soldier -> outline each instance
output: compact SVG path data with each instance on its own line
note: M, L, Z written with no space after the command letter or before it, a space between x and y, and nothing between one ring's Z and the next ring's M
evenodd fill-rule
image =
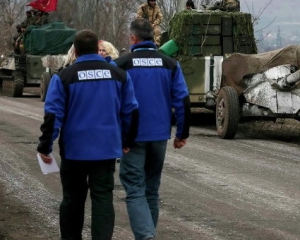
M18 46L17 41L18 40L22 33L21 29L21 25L20 24L16 26L17 33L13 38L12 47L13 45L14 51L16 54L20 54L19 44Z
M49 13L47 12L43 12L41 18L41 25L44 25L49 23Z
M222 3L221 10L230 11L240 11L240 1L238 0L223 0Z
M35 20L33 24L34 25L42 25L42 13L43 12L39 11L35 14Z
M194 5L194 2L191 0L187 0L186 5L186 9L189 10L196 9Z
M38 11L39 10L33 9L31 9L32 16L30 24L33 25L35 24L36 19L36 15Z
M39 26L49 23L49 13L45 12L38 11L35 16L35 22L32 24L37 25L41 25Z
M151 24L153 28L154 34L154 41L157 47L161 46L160 45L161 31L159 25L161 22L163 18L162 12L161 11L159 7L156 3L156 0L147 0L147 3L145 3L139 6L137 13L137 18L144 18L150 21Z
M27 25L25 24L21 24L21 32L19 34L18 38L16 39L14 45L15 43L14 49L15 53L20 54L20 53L23 54L25 50L24 49L24 44L23 39L24 41L23 37L24 39L24 33L27 27Z
M32 20L32 15L31 10L27 10L26 13L26 19L20 24L22 25L26 25L27 26L31 24Z

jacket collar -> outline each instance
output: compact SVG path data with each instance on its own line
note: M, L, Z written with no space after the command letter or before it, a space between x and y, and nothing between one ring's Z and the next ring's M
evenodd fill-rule
M77 58L76 63L79 62L88 61L95 60L106 61L103 57L97 54L85 54L87 55L83 55Z
M145 48L145 50L151 48L157 49L156 48L156 46L154 42L150 41L142 41L144 42L140 42L131 46L130 49L131 52L135 51L134 50L138 48L141 49Z

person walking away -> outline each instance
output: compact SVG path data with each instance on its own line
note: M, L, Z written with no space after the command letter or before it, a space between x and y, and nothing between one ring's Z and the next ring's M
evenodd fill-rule
M115 216L113 202L115 159L122 155L122 151L127 152L133 143L136 134L138 121L138 105L134 95L134 91L132 81L128 73L105 61L98 53L98 40L96 34L89 30L82 30L75 35L74 42L75 51L77 59L75 63L53 75L47 93L44 109L45 113L44 122L41 126L42 135L39 139L39 144L37 148L38 153L45 163L51 163L52 159L49 155L52 151L53 141L60 135L59 142L61 161L60 172L63 196L60 206L60 224L61 240L81 240L84 219L85 202L89 188L92 206L91 213L91 234L93 240L111 240L113 233Z
M119 57L119 53L117 49L109 42L108 41L100 40L98 43L98 54L100 54L107 62L112 63L114 62L112 61Z
M115 60L117 66L127 71L132 78L136 97L139 104L139 112L140 116L139 123L138 134L134 145L129 152L123 155L120 162L120 179L126 192L126 203L131 226L133 232L136 240L154 239L156 230L159 214L159 190L163 166L166 152L167 142L171 135L172 107L174 109L177 125L176 135L173 144L174 148L182 148L186 143L189 133L190 103L188 91L182 71L177 61L157 51L153 40L153 28L148 20L141 18L131 22L130 29L131 42L132 44L130 53Z
M152 0L150 1L148 0L147 3L145 3L139 6L137 13L137 18L144 18L150 21L152 28L153 26L154 34L154 41L157 47L159 47L160 46L161 34L160 26L159 26L162 21L163 17L163 15L160 8L159 7L156 2L156 0Z

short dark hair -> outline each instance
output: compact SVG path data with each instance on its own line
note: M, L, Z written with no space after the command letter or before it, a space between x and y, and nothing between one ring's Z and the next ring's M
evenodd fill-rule
M192 9L195 9L194 2L192 0L188 0L186 3L186 7L190 6Z
M98 54L98 38L96 34L92 31L88 29L84 29L76 33L74 40L74 46L78 57L79 56L89 54Z
M139 19L136 19L131 22L130 29L131 34L136 36L139 40L144 41L153 41L154 34L153 29L150 22L146 19L142 18L137 18Z

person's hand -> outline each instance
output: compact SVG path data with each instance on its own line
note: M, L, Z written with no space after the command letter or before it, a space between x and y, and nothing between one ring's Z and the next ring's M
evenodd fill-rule
M52 162L52 158L47 154L38 153L43 161L43 162L47 164L51 164Z
M180 139L176 137L174 140L173 145L175 149L179 149L186 145L186 141L187 143L186 139Z
M122 149L124 154L128 153L130 150L130 148L126 147Z

